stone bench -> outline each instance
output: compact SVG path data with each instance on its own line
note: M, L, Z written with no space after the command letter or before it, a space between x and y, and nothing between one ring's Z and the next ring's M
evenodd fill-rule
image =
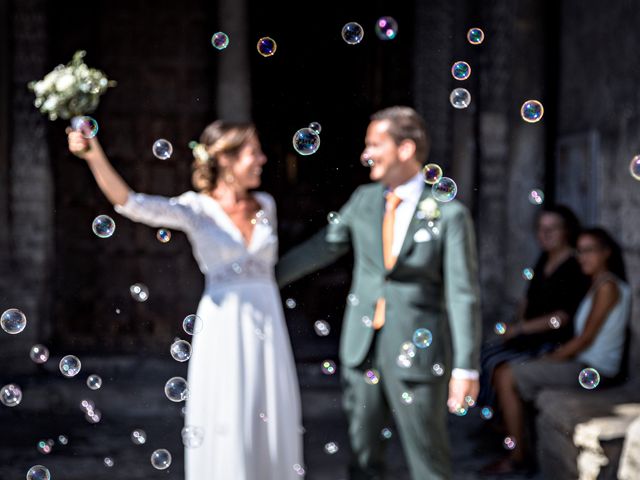
M614 480L619 478L640 479L637 448L640 444L640 440L630 434L625 447L625 439L632 423L640 417L640 381L634 380L621 386L592 390L544 390L538 396L535 403L538 413L536 420L537 452L539 464L545 479ZM617 477L623 445L625 449L624 469L626 477ZM635 427L632 431L637 436L640 432L640 427Z

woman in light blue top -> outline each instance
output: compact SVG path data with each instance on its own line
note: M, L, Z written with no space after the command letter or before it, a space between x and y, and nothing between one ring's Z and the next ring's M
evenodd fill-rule
M532 401L543 388L578 388L580 372L586 368L593 368L599 373L595 376L606 381L618 376L623 367L627 329L631 307L631 292L626 280L626 275L620 247L604 229L594 228L583 231L579 236L577 246L578 259L583 273L591 279L591 286L578 308L575 318L575 333L573 338L552 353L538 360L524 363L511 363L509 367L511 388L502 405L507 433L515 442L515 447L508 456L484 468L483 473L502 474L530 468L532 462L527 453L531 451L524 436L523 401ZM598 381L582 385L586 388L596 388Z

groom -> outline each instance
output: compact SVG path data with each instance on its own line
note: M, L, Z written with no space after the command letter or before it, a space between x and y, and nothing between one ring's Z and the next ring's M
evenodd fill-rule
M341 333L340 356L345 408L349 423L349 434L354 456L351 467L351 479L380 479L383 471L381 430L387 425L390 415L395 420L413 480L451 479L449 444L446 426L448 409L454 412L473 404L479 389L478 379L480 330L476 251L472 222L466 208L458 202L438 203L432 198L430 185L426 185L421 170L428 154L428 134L422 118L411 108L396 106L374 113L367 130L363 158L371 168L370 177L374 183L360 186L341 210L339 219L282 258L276 268L279 285L283 286L329 264L353 248L354 258L353 281Z

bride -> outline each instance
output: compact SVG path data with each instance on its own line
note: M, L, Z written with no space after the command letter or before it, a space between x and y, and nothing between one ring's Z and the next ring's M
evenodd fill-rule
M273 276L273 268L278 255L275 200L267 193L249 191L260 186L262 167L266 160L253 125L216 121L205 128L194 156L192 183L195 189L173 198L134 193L112 166L96 138L85 139L80 132L68 130L69 151L87 162L99 187L118 212L134 221L154 227L165 227L184 231L190 240L199 268L205 276L205 288L196 314L202 319L202 328L193 335L193 350L188 373L189 395L186 408L186 424L205 433L200 447L185 449L186 480L284 480L303 477L300 400L296 373L278 289Z

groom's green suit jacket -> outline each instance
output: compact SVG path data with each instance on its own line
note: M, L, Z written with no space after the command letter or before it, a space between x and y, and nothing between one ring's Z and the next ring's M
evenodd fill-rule
M472 222L467 209L457 201L437 204L439 219L433 212L434 200L423 201L431 196L430 189L426 188L411 221L395 265L389 271L383 266L382 225L385 203L383 186L377 182L359 187L340 211L339 222L330 224L309 240L291 250L281 259L276 268L278 283L283 286L331 263L353 248L354 264L351 292L353 301L347 303L340 342L340 361L346 367L357 367L367 358L375 332L371 325L377 300L383 296L386 300L385 326L378 332L377 348L384 359L394 366L399 378L421 382L434 380L438 377L436 364L440 364L448 377L452 368L479 369L479 347L481 337L476 247ZM432 334L433 342L427 349L419 349L411 367L406 369L395 363L403 343L411 340L417 328L427 328Z

